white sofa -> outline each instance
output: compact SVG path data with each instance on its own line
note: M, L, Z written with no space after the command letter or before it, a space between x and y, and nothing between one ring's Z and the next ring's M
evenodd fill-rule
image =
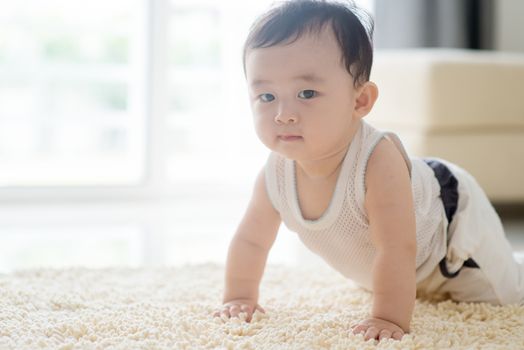
M366 118L372 125L397 132L412 155L441 157L456 163L471 172L485 190L493 203L524 203L524 54L466 50L434 49L408 49L404 50L377 50L370 80L378 83L379 96L373 112Z

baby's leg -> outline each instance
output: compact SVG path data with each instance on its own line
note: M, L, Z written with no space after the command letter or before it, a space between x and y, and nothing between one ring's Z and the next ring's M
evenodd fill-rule
M524 272L524 265L518 263L509 255L510 260L503 258L504 262L499 260L500 274L504 274L508 272L514 271L515 275L511 278L506 278L501 281L507 281L506 285L500 284L496 285L493 281L498 279L498 276L489 276L482 267L482 263L479 263L480 268L472 268L464 267L456 277L447 279L443 282L437 292L449 295L451 299L458 301L473 302L486 302L497 305L512 304L517 304L524 305L524 296L521 289ZM474 261L483 261L477 257L473 256ZM508 293L506 294L500 294L501 289Z
M428 278L417 285L417 297L439 301L450 299L455 301L474 302L485 302L497 305L502 304L489 280L482 270L478 268L463 267L457 276L451 278L444 276L438 265Z
M449 243L447 260L451 266L456 266L456 263L472 258L479 268L463 267L458 276L446 279L440 289L449 293L453 299L460 301L483 301L501 304L524 304L524 264L518 263L514 258L512 248L505 235L501 221L486 195L474 179L469 174L459 167L449 164L450 168L458 179L459 187L459 202L457 211L450 225L451 238Z
M485 302L496 305L501 305L502 303L484 272L478 268L463 268L457 277L449 279L445 282L443 284L440 290L441 293L448 294L450 298L456 301L471 302Z

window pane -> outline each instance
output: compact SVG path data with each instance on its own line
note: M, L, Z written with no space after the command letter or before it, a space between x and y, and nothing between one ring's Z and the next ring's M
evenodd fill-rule
M270 1L245 2L239 1L173 1L169 29L169 104L168 127L169 136L168 161L168 176L170 181L177 184L201 184L242 186L251 184L256 173L265 160L267 151L259 142L253 129L242 68L241 49L250 24L257 14L268 5Z
M85 2L77 0L22 1L3 3L0 18L0 120L0 186L31 186L128 185L140 183L143 172L144 116L138 108L136 99L143 98L132 92L141 73L131 54L132 46L136 45L135 28L139 23L140 10L139 1L130 2L122 0L109 2L100 0Z

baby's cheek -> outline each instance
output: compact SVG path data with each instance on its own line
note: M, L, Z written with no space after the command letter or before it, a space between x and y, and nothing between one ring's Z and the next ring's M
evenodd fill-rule
M275 148L276 135L273 135L273 133L262 126L257 126L259 127L255 127L255 129L258 139L267 147L271 149Z

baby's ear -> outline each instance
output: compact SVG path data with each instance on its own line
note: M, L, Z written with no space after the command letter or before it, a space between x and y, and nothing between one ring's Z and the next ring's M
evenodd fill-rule
M374 105L378 97L378 87L372 81L368 81L356 88L354 116L361 118L365 116L370 112Z

